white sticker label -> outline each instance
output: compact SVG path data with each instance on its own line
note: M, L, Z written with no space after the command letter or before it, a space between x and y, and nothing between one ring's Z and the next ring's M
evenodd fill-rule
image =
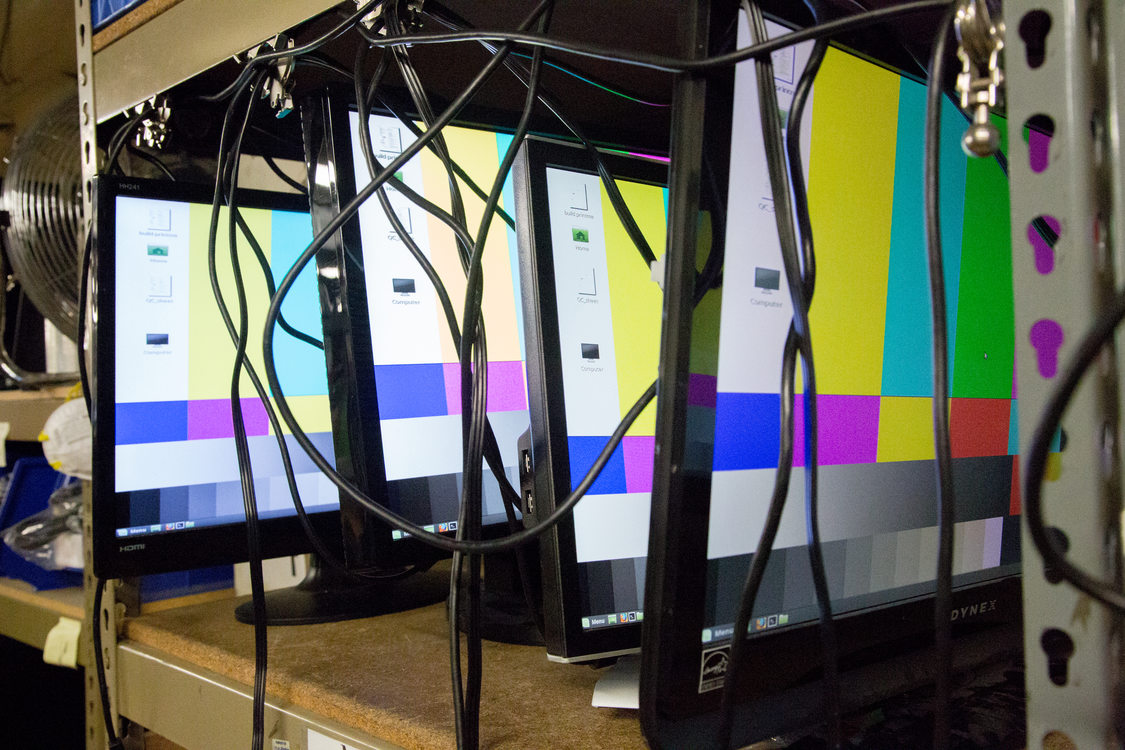
M43 659L45 663L74 668L77 662L78 643L82 627L82 621L62 616L57 623L47 634L43 649Z
M358 748L341 742L340 741L321 734L309 728L308 733L308 750L359 750Z
M272 739L271 750L290 750L291 746L289 741L280 739Z

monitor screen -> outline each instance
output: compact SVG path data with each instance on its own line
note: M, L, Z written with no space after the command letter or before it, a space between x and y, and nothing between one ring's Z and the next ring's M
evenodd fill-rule
M834 611L841 614L933 591L938 540L932 416L932 349L921 186L924 85L833 48L819 71L803 120L803 153L808 154L808 191L818 259L815 296L810 316L818 383L820 527ZM712 403L714 440L708 532L708 597L703 642L729 640L739 592L760 534L778 463L781 355L793 312L779 249L753 76L736 74L724 283L719 315L717 371L694 375L691 393ZM950 416L957 500L955 584L964 585L1019 572L1019 514L1011 267L1005 222L979 223L980 215L1007 217L1006 186L995 162L969 162L956 144L965 124L959 113L947 107L942 170L951 363ZM795 457L786 509L755 610L755 630L815 620L817 612L806 550L803 396L796 397ZM774 56L775 83L780 107L787 111L808 47L783 50ZM894 106L857 109L847 98L862 89L881 91ZM861 150L855 147L865 131L881 135ZM863 163L863 190L849 175Z
M356 220L346 223L336 246L317 257L331 320L326 346L333 402L334 428L350 437L338 445L340 468L372 498L432 533L456 533L463 482L461 375L457 349L435 287L399 235L375 195L360 207ZM483 255L484 298L482 305L488 360L487 412L510 484L518 487L517 440L528 426L520 288L514 233L499 215L493 218ZM329 94L305 107L305 125L313 162L325 185L323 211L314 187L314 226L328 221L372 179L360 144L359 113L344 97ZM393 181L385 188L390 207L444 284L459 322L464 302L465 275L453 230L398 189ZM452 159L482 191L490 190L511 137L498 132L449 125L441 131ZM443 164L428 148L404 164L395 176L410 191L451 213L450 180ZM422 547L405 532L390 529L359 510L353 525L363 530L350 554L356 559L394 560ZM392 115L372 114L368 118L373 156L383 166L417 138L406 125ZM483 522L486 527L504 524L506 517L498 480L486 469L483 479ZM485 203L458 177L470 235L476 235ZM510 182L505 188L499 207L513 206Z
M543 357L529 365L535 491L540 518L551 511L583 479L623 417L656 378L663 293L620 220L587 151L565 144L528 140L517 167L519 219L528 226L520 257L535 293L525 296L528 345ZM639 648L653 467L654 410L651 406L640 415L573 513L542 544L546 641L550 657L573 661ZM619 191L648 244L658 256L664 253L667 203L666 166L659 161L604 155Z
M838 631L845 706L857 707L883 690L902 689L902 670L868 671L861 681L861 668L924 646L932 631L938 536L932 405L932 348L922 182L925 85L840 49L829 48L805 110L800 137L817 260L810 326L818 389L819 517L824 565ZM780 252L752 62L736 68L730 116L729 176L722 285L668 327L690 326L690 338L677 340L663 359L672 392L664 391L658 445L675 471L655 486L650 566L650 604L643 683L654 709L645 715L650 740L680 732L712 732L743 585L764 525L779 461L781 353L794 314ZM1006 178L994 160L967 160L959 145L966 121L952 104L942 106L941 196L950 351L950 418L956 505L953 621L961 633L986 624L1018 622L1019 512L1013 303ZM817 606L806 544L804 398L798 373L793 466L785 510L752 612L748 669L738 687L743 700L760 701L737 715L737 741L744 744L803 721L815 725L822 660ZM812 45L804 44L773 53L775 87L784 120ZM740 47L750 44L745 18L739 18ZM802 700L772 698L804 689ZM682 272L677 281L689 290L692 279Z
M456 531L460 501L462 460L461 374L457 351L433 285L403 244L380 204L371 198L358 210L368 318L388 493L388 505L433 531ZM485 295L482 304L489 360L487 410L511 484L517 487L516 443L528 423L518 269L513 233L498 216L493 221L484 252ZM452 231L390 186L386 192L401 223L438 272L458 313L463 305L465 278ZM454 159L482 189L489 190L511 137L487 131L451 126L441 131ZM449 182L442 164L432 152L426 151L406 163L397 176L411 189L449 211ZM375 114L368 118L376 160L389 164L415 136L395 117ZM484 525L506 519L496 478L484 472ZM358 113L349 111L356 185L363 185L371 179L359 145ZM479 226L483 203L462 184L470 233Z
M234 349L214 299L208 271L207 246L212 190L206 186L105 178L98 181L95 253L96 275L95 379L101 383L95 405L95 547L100 576L177 570L245 559L244 510L234 440L230 395ZM245 191L239 211L262 250L273 278L279 280L313 237L306 200L303 196ZM277 342L278 373L302 425L314 442L331 455L332 439L323 353L309 344L282 333ZM274 432L248 378L243 375L241 401L246 425L260 518L293 521L295 513ZM246 284L250 324L249 358L262 377L261 324L270 296L244 236L238 238ZM338 490L308 460L290 437L286 437L303 503L313 513L338 509ZM314 268L306 270L282 309L289 325L318 340L322 336ZM224 207L221 212L216 254L219 283L232 306L234 291ZM270 553L292 554L309 548L295 525L263 531Z

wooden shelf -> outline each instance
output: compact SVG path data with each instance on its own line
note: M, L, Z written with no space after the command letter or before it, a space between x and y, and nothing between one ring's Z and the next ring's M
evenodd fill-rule
M0 634L42 650L48 632L56 625L61 616L81 621L84 619L84 594L80 587L38 591L25 582L13 579L0 578ZM79 649L79 664L84 665L84 649Z
M95 109L97 121L101 122L150 97L188 79L226 59L337 4L334 0L274 0L268 3L254 0L151 0L93 36L94 55Z
M10 426L7 440L36 441L48 416L64 402L72 386L56 386L36 391L0 391L0 422L7 422Z

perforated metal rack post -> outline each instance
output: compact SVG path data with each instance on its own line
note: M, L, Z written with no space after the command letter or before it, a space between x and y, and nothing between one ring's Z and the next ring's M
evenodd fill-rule
M1075 347L1114 290L1123 221L1119 146L1125 22L1121 0L1012 0L1003 6L1007 28L1006 70L1020 443L1023 461L1043 405ZM1022 540L1028 728L1027 748L1120 748L1122 738L1114 725L1121 682L1121 626L1112 612L1068 584L1050 581L1024 521ZM1070 561L1106 581L1121 581L1121 497L1117 423L1119 366L1113 355L1106 355L1090 370L1063 417L1064 449L1051 459L1043 493L1044 516L1065 540ZM1053 249L1030 224L1039 216L1060 235Z

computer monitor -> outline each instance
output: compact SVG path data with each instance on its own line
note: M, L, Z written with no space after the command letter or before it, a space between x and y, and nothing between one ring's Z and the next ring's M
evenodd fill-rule
M532 469L522 489L535 500L528 522L545 518L580 483L624 415L657 377L663 295L658 281L620 221L590 154L578 145L528 138L516 163L515 180L527 343L531 433L529 457ZM545 639L549 658L561 661L581 661L638 650L640 643L653 455L655 409L650 405L638 418L573 513L543 535L540 541ZM606 153L602 156L648 245L660 257L665 247L667 163L661 160Z
M245 521L229 398L234 349L213 297L206 263L212 191L209 186L104 176L96 180L93 252L93 395L94 458L93 497L94 573L112 578L191 569L248 560ZM242 399L259 508L263 556L272 557L307 552L311 548L297 520L273 432L247 378L243 377ZM298 195L246 190L239 193L240 213L260 244L276 280L313 238L306 197ZM332 439L324 358L318 349L286 334L277 335L278 371L303 426L315 443L331 455ZM338 492L286 435L301 496L314 525L329 546L340 550ZM282 312L290 325L314 338L322 337L314 268L302 276ZM268 289L257 264L242 260L251 321L261 321L268 304ZM233 306L234 291L225 221L220 222L216 256L222 288ZM263 378L260 323L250 327L249 357ZM245 257L251 257L243 237L238 237Z
M823 553L839 642L843 706L848 710L932 679L933 598L937 563L937 512L931 406L932 360L923 212L922 160L925 95L924 84L840 49L830 48L814 84L801 135L817 261L811 327L819 392L819 514ZM779 247L761 131L753 62L738 65L733 89L705 112L710 130L679 134L680 139L703 138L708 147L724 137L713 126L731 116L723 283L692 307L696 268L683 246L670 267L667 295L682 300L666 320L656 444L662 467L654 481L641 684L643 726L651 747L715 747L718 710L740 593L763 525L779 458L781 350L793 314ZM942 219L950 335L952 444L956 498L953 623L955 639L986 631L987 651L1019 650L1019 512L1013 309L1006 178L995 160L967 160L958 143L967 123L951 104L942 106ZM805 532L802 399L798 395L794 465L786 508L752 615L748 665L737 688L734 747L822 722L822 652ZM779 107L786 112L810 49L804 44L772 55ZM748 44L744 17L739 19L741 47ZM958 659L972 653L958 644ZM672 223L695 218L677 213Z
M425 529L453 537L457 530L462 484L462 420L460 372L457 352L433 284L407 249L374 195L318 255L322 298L326 301L325 342L334 431L349 437L336 443L337 468L370 496ZM510 484L518 487L517 440L528 426L519 278L514 233L498 215L493 221L484 253L484 298L482 306L488 353L488 415ZM358 110L349 95L328 91L303 103L302 117L310 175L313 226L324 227L371 177L361 149ZM466 281L452 230L415 204L391 183L386 190L396 216L442 278L459 320ZM392 529L345 497L342 508L349 561L369 561L384 565L440 553L399 530ZM473 127L447 126L442 132L454 162L484 191L489 191L511 136ZM438 158L427 149L406 163L395 177L419 195L450 211L449 177ZM373 153L380 165L388 163L416 138L405 123L383 112L369 114ZM483 523L486 535L507 533L507 518L498 482L486 468L483 480ZM470 233L476 234L484 203L461 182ZM500 207L513 206L510 182L505 188Z

